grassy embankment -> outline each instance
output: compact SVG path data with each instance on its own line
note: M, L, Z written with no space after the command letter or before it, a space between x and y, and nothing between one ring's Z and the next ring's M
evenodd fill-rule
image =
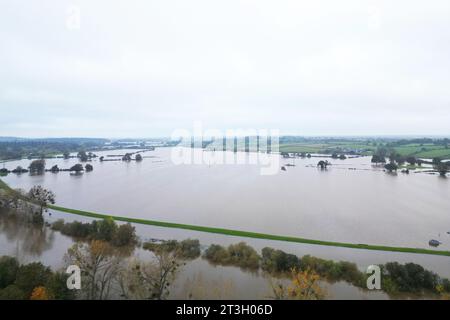
M48 207L54 210L72 214L101 219L110 217L118 221L120 221L161 227L182 229L233 236L251 238L271 240L317 245L349 248L371 250L398 252L408 253L425 254L445 256L450 256L450 251L445 251L434 250L419 248L397 247L363 244L357 244L337 242L317 240L307 239L295 237L260 233L220 228L192 225L175 223L160 221L139 219L119 216L113 216L85 211L61 207L59 206L51 205Z
M433 250L421 248L417 248L399 247L376 245L347 243L308 239L296 237L260 233L238 230L193 225L150 220L140 219L127 217L115 216L79 210L49 204L49 208L58 211L97 219L112 218L117 221L127 222L161 227L181 229L203 232L250 238L262 239L280 241L318 245L358 249L384 251L421 254L446 256L450 256L450 251ZM4 189L11 192L12 189L0 179L0 189Z

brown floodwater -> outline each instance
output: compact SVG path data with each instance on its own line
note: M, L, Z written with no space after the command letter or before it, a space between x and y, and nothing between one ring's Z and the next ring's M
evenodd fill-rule
M2 179L12 187L26 189L39 184L55 192L58 205L108 214L183 223L334 241L428 248L428 241L433 238L443 242L438 249L450 251L450 179L424 173L390 174L383 172L381 168L372 166L368 157L341 160L327 159L333 163L327 170L318 170L316 165L320 158L295 159L295 165L273 175L261 175L260 166L251 164L236 164L222 165L206 160L203 164L177 165L171 162L171 148L161 148L145 153L143 162L93 161L94 171L77 176L64 172L37 176L10 174ZM203 245L214 243L225 245L245 241L259 250L266 246L277 248L301 256L307 254L329 259L353 261L363 270L369 265L393 261L418 263L446 277L450 277L450 257L360 250L243 238L147 226L136 226L142 238L177 239L198 238ZM183 277L184 281L208 281L195 274L200 268L204 272L225 274L221 281L228 281L227 274L238 284L248 281L267 281L259 276L254 277L236 268L206 267L207 261L193 262L192 272ZM57 163L60 168L68 168L77 163L76 159L47 159L47 168ZM345 284L334 284L333 288L344 297L355 295ZM6 162L8 170L19 166L28 167L30 160ZM60 218L81 220L85 218L54 212L50 220ZM97 152L98 155L123 154L131 150ZM279 159L281 165L294 163L292 159ZM238 152L237 157L244 160L252 155ZM6 243L6 234L0 231L0 244ZM251 289L238 288L238 292L246 292ZM195 150L203 155L210 152ZM252 292L268 291L260 288ZM47 249L42 255L55 249ZM52 247L65 247L59 244Z

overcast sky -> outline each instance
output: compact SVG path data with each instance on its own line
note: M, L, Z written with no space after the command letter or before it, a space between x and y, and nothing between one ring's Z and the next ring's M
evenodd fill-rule
M146 137L169 135L176 129L193 127L193 121L202 121L204 127L212 129L279 129L286 134L313 135L368 135L381 134L450 135L450 0L415 1L279 0L141 0L95 0L39 0L0 0L0 136L44 136Z

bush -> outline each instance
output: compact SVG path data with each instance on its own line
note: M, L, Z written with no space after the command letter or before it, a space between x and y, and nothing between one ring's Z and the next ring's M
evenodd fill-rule
M205 259L214 264L228 264L230 259L228 251L223 247L222 246L213 244L214 245L209 246L207 250L205 252L203 256Z
M56 272L51 275L46 284L46 287L49 293L50 299L63 300L71 300L75 298L75 291L67 289L67 280L69 276L68 274Z
M195 259L199 257L201 253L200 248L200 244L199 240L195 239L187 239L180 242L176 240L171 240L165 241L161 243L153 243L147 242L142 245L144 249L152 251L156 251L160 250L166 252L172 252L177 254L179 258L184 259Z
M180 249L182 257L190 259L194 259L199 257L201 253L200 247L200 243L198 239L185 239L187 240L183 240L180 244Z
M259 268L260 257L254 249L243 242L233 245L231 245L226 249L218 245L212 245L205 251L204 258L214 264L229 265L237 266L246 269L250 269L255 270Z
M97 240L101 240L109 242L112 240L118 228L117 225L112 218L108 218L98 221L94 221L93 223L93 227L95 230L94 238Z
M27 297L30 297L32 292L35 287L45 286L50 277L52 273L50 269L39 262L35 262L29 264L20 266L18 270L16 279L14 284L20 289L24 292Z
M94 221L91 223L84 223L77 221L66 223L61 219L54 222L51 228L56 231L60 231L64 235L70 236L81 239L90 240L101 240L109 242L115 246L121 246L134 245L137 243L137 239L134 227L128 223L118 227L113 219L106 219L98 221Z
M272 273L278 273L291 272L291 270L299 267L300 262L297 256L290 254L288 254L280 250L276 250L268 247L264 247L262 251L262 259L261 266L263 270Z
M112 238L112 244L116 246L136 245L137 241L135 231L135 227L134 227L129 223L121 225L117 228L117 229Z
M15 281L17 272L19 268L19 265L18 260L12 257L4 256L0 258L0 289L6 288L7 286L11 285Z
M23 290L21 290L18 286L14 285L11 285L3 289L0 289L0 300L22 300L27 299L27 297Z
M404 292L422 293L423 290L435 291L437 286L439 285L439 277L434 273L428 270L426 270L421 266L413 263L409 263L402 265L397 262L392 262L384 265L383 270L383 274L388 277L392 285L392 290L396 290Z

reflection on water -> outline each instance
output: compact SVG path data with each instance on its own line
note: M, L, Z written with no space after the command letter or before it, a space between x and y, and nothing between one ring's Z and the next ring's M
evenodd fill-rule
M0 256L5 255L14 256L22 263L26 263L36 261L40 261L45 264L54 267L55 269L60 268L63 264L62 258L67 249L72 244L71 240L53 231L44 225L36 225L31 223L25 218L19 214L14 213L0 209Z
M7 242L16 244L16 250L26 255L36 256L40 256L43 252L51 249L54 241L54 232L43 225L39 225L30 223L23 216L6 211L0 209L0 234L5 237Z

